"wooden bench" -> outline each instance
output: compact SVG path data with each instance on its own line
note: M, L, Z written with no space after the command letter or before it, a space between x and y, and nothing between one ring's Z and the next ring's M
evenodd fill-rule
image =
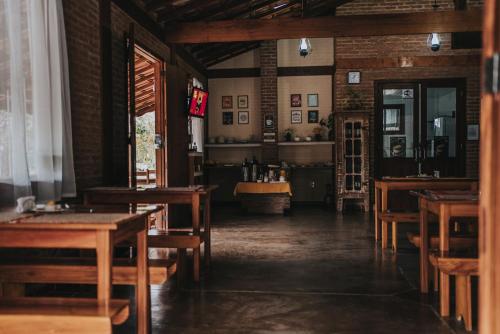
M397 225L400 223L419 223L420 216L419 212L400 212L384 211L380 213L380 218L382 221L382 247L383 249L387 248L388 242L388 222L392 222L392 248L394 252L397 252L398 239L397 236Z
M0 258L0 285L35 283L70 284L96 284L97 276L96 261L92 258L60 258L56 257L44 258L21 258ZM112 275L112 285L135 285L137 281L137 271L135 261L128 259L115 259L113 262ZM157 259L149 259L149 284L154 285L165 283L177 270L177 266L175 260Z
M180 273L179 277L184 276L184 272L187 250L188 249L193 249L193 278L195 282L200 282L200 273L201 255L199 251L201 247L201 244L205 242L206 236L205 232L202 230L199 235L194 234L191 228L184 229L180 228L172 228L165 231L155 230L150 230L148 233L148 247L153 248L177 248L178 264Z
M478 242L477 238L473 237L450 237L450 248L455 249L462 249L460 250L468 249L472 249L478 246ZM419 234L413 233L407 233L408 241L413 244L415 247L420 248L421 239ZM430 236L429 240L431 249L435 249L439 248L439 237L434 235L435 236Z
M0 333L17 334L35 333L40 334L61 334L65 333L80 334L105 334L112 333L112 325L118 325L124 323L129 316L129 300L111 300L108 306L99 305L95 299L71 298L43 298L24 297L20 298L0 298Z
M463 320L466 331L472 331L472 317L471 282L471 276L478 276L479 272L479 261L476 253L444 252L434 252L429 255L430 262L435 264L438 270L448 275L455 276L455 312L457 320Z

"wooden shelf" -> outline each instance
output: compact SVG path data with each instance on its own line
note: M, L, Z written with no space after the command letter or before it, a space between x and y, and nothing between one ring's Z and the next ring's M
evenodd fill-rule
M196 152L190 151L192 152L188 152L188 156L195 157L201 157L203 156L203 152Z
M234 143L230 144L205 144L205 147L210 148L251 148L260 147L263 145L260 143Z
M304 141L296 142L292 141L290 142L278 142L278 145L281 146L308 146L327 145L333 145L336 143L333 141L309 141L311 142Z

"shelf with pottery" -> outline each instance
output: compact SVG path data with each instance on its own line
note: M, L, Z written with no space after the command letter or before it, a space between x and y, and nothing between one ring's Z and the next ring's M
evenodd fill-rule
M335 143L335 141L284 141L282 142L278 142L278 146L307 146L326 145L334 145Z
M263 145L260 143L253 142L251 143L247 142L249 143L234 143L214 144L205 144L205 147L208 148L251 148L260 147Z

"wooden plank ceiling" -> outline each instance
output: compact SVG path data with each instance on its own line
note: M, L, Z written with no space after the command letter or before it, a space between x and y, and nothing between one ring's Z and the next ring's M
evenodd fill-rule
M235 19L271 19L275 17L314 17L334 15L337 7L353 0L247 0L136 0L143 9L167 31L178 23ZM258 47L260 43L255 41L249 42L221 43L187 44L183 46L191 53L196 60L200 62L203 66L208 67Z

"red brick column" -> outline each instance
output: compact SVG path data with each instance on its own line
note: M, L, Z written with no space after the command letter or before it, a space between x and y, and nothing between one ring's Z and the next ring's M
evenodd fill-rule
M272 143L263 142L262 150L262 159L264 163L277 162L278 160L278 148L277 144L278 136L278 125L277 102L277 44L276 40L270 40L261 42L260 50L261 82L261 101L262 133L264 138L264 133L275 133L275 138L276 142ZM265 119L268 115L274 116L274 128L266 128Z

